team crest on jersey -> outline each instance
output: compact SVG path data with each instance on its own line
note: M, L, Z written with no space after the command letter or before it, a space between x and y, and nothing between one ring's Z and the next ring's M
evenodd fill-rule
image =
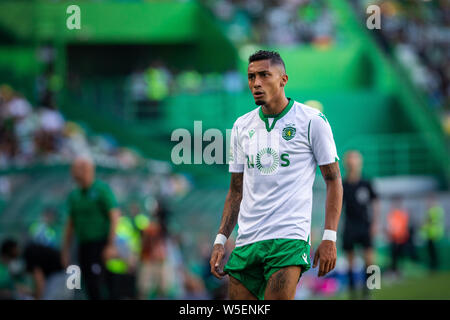
M296 130L293 124L289 124L283 129L282 133L282 137L286 140L288 141L295 137Z
M261 150L257 153L256 158L256 166L259 171L263 174L265 175L269 175L275 172L278 168L280 161L280 159L278 153L273 149L269 147Z

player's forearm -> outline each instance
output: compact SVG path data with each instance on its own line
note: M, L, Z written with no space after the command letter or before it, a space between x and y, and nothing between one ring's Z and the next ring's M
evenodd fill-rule
M218 232L224 235L228 238L231 234L237 222L242 195L231 191L229 191L226 198L220 227Z
M243 173L232 173L230 187L228 193L226 197L219 233L223 234L228 238L236 225L238 219L240 204L242 199L243 185Z
M343 192L342 181L339 166L337 162L331 164L322 166L320 167L324 180L326 184L327 193L326 198L326 202L325 229L337 231L339 221L342 207Z
M327 183L326 209L325 222L325 229L337 231L339 221L341 213L342 205L343 190L341 181L340 177L333 181Z

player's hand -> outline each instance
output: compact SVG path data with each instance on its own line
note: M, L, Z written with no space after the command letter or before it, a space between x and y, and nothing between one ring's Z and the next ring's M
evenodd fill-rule
M216 278L221 279L225 276L225 272L221 271L222 267L223 269L222 262L225 254L225 250L223 245L221 244L215 244L211 255L210 264L211 268L211 272Z
M319 263L319 267L318 276L320 277L325 275L329 272L335 268L337 256L337 251L335 242L330 240L323 240L317 249L315 253L313 264L313 268L317 267L317 263Z

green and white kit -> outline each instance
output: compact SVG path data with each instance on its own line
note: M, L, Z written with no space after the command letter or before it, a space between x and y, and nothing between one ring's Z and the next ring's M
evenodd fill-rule
M258 241L273 239L296 239L310 242L311 217L312 205L312 188L317 166L333 163L339 160L331 128L325 116L318 110L289 99L289 103L282 113L276 116L264 116L261 106L238 118L234 124L231 135L230 148L229 171L233 173L244 172L243 183L243 194L238 219L238 235L236 241L236 247L244 246Z
M265 288L270 275L283 267L294 265L300 265L302 274L310 268L310 241L312 198L312 190L317 166L333 163L339 160L330 124L324 115L318 110L289 99L289 103L278 116L266 116L259 107L237 119L233 126L230 143L229 171L233 173L243 172L243 194L238 217L238 233L236 245L224 269L229 275L239 279L258 299L263 299Z

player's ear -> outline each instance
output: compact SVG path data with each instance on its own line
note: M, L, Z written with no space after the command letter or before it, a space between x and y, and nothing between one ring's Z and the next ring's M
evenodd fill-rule
M283 87L287 84L288 80L288 78L287 74L283 74L281 78L280 86Z

